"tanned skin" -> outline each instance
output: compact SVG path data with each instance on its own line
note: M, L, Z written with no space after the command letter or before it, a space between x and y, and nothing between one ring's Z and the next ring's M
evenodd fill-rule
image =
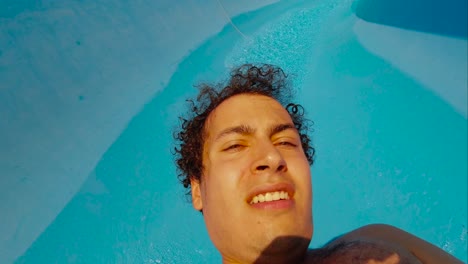
M229 82L225 85L214 86L204 85L197 99L192 101L191 117L183 120L182 128L176 138L180 143L180 148L176 148L179 176L184 187L189 188L193 207L202 213L211 240L222 256L223 263L266 263L270 264L297 263L332 264L461 264L462 262L439 248L417 237L395 227L381 224L368 225L348 233L317 249L307 249L313 235L312 192L312 175L310 167L313 163L314 149L307 134L307 125L303 116L302 106L292 103L286 95L290 93L283 70L270 65L256 66L246 64L233 71Z

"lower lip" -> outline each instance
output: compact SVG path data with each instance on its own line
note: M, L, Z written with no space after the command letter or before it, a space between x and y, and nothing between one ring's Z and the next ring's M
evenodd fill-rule
M253 207L257 209L262 209L266 210L273 209L287 209L292 207L294 202L292 201L294 200L291 199L287 200L281 200L266 202L257 203L253 204L249 204Z

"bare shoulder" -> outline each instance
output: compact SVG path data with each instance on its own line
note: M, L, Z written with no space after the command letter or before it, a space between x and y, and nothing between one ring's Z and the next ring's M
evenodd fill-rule
M308 260L304 263L325 264L391 264L422 264L422 262L407 250L397 245L380 240L365 238L341 239L341 238L333 241L321 248L309 251Z
M437 264L441 263L452 264L464 264L462 262L448 253L434 245L418 237L396 227L385 224L370 224L362 227L348 233L330 242L328 246L332 246L349 241L373 241L378 244L386 245L401 254L405 254L407 252L414 256L420 261L425 264Z

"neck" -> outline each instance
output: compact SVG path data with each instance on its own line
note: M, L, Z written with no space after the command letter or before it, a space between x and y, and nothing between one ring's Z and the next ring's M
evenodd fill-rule
M294 263L301 263L305 258L307 254L307 250L310 240L306 238L300 237L288 236L283 237L279 237L273 240L256 258L248 260L247 259L241 260L236 260L223 256L223 264L237 264L250 263L261 264L266 263L271 264Z

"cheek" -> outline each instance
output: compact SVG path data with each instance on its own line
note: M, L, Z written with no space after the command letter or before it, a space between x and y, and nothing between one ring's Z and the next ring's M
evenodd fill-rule
M204 186L204 197L207 202L210 203L222 204L225 201L233 200L232 196L238 196L240 185L240 180L244 170L240 168L240 164L231 162L217 162L216 164L212 163L206 174L206 180Z
M291 176L292 174L296 183L297 187L302 189L302 193L304 193L307 198L307 200L311 200L312 198L312 183L310 167L306 159L304 158L299 157L297 158L291 159L290 165L289 163L288 166L291 171Z
M303 181L311 181L311 173L310 166L305 156L306 155L292 155L294 156L290 156L287 162L288 168L293 171L295 172L292 174L297 176L298 180Z

